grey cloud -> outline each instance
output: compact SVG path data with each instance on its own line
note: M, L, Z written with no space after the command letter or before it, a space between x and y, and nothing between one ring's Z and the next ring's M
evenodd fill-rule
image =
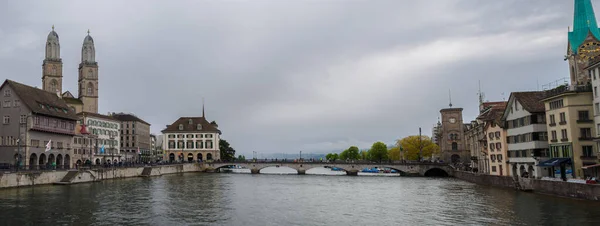
M76 78L81 44L88 28L95 40L100 70L100 112L119 111L133 112L152 123L152 131L157 133L178 117L201 114L201 98L205 97L207 118L217 121L227 140L241 153L262 152L332 151L355 143L363 148L378 140L390 143L398 138L416 133L421 126L427 135L441 108L448 105L448 89L452 90L453 105L465 108L465 121L474 118L477 112L477 81L480 80L489 100L499 100L514 90L536 89L538 81L542 84L566 76L566 64L561 60L566 48L566 27L572 24L572 4L568 1L517 1L434 0L428 1L244 1L235 2L175 1L112 1L90 2L77 1L35 2L10 1L0 11L0 72L4 77L39 86L44 41L53 23L61 38L65 89L76 91ZM447 43L460 47L456 49L435 43ZM536 35L547 38L532 42ZM492 42L486 50L484 41ZM502 46L509 43L519 47Z

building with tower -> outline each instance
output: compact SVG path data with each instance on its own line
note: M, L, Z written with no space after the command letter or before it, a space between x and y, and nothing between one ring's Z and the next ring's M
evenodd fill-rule
M462 114L463 108L453 108L450 100L449 108L442 109L440 110L441 116L441 126L439 130L438 142L441 150L441 158L444 162L459 163L469 163L470 153L466 149L463 119Z
M42 65L42 89L49 92L62 94L62 60L60 56L60 46L59 37L52 25L52 31L48 35L46 43L45 54L45 58Z
M67 103L71 109L78 113L83 112L98 113L98 64L95 59L95 50L94 41L88 29L88 34L84 39L81 52L81 61L79 65L78 80L78 95L76 98L71 92L67 91L63 92L63 73L62 68L63 64L60 55L60 46L59 37L53 26L51 31L48 35L46 43L46 52L42 67L43 70L42 83L43 90L54 93L59 93Z

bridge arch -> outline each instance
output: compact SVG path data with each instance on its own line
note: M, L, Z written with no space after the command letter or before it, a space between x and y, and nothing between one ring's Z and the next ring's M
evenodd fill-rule
M448 177L450 176L448 172L445 170L437 167L433 167L425 171L424 175L422 176L429 177Z

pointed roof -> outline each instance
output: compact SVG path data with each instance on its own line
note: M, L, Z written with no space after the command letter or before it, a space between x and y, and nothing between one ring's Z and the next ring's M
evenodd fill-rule
M568 37L570 46L573 53L577 54L577 49L585 40L589 33L598 40L600 40L600 31L598 27L596 19L591 0L574 0L574 11L573 30L568 33Z
M11 87L14 93L20 98L22 103L26 105L33 113L71 120L76 120L78 119L73 110L71 110L64 100L60 98L57 94L45 91L44 90L26 85L7 79L0 87L0 89L5 86Z

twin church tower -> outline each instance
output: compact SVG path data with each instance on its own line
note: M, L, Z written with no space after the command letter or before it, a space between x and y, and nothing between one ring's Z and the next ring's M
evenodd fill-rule
M75 112L85 112L98 113L98 65L95 59L95 51L94 42L88 31L88 35L84 39L81 54L81 61L78 68L78 96L76 99L69 91L63 92L62 88L63 80L63 64L60 55L60 46L59 37L53 26L51 31L48 35L45 50L45 58L42 67L43 71L42 82L42 89L46 91L56 93L62 97Z

